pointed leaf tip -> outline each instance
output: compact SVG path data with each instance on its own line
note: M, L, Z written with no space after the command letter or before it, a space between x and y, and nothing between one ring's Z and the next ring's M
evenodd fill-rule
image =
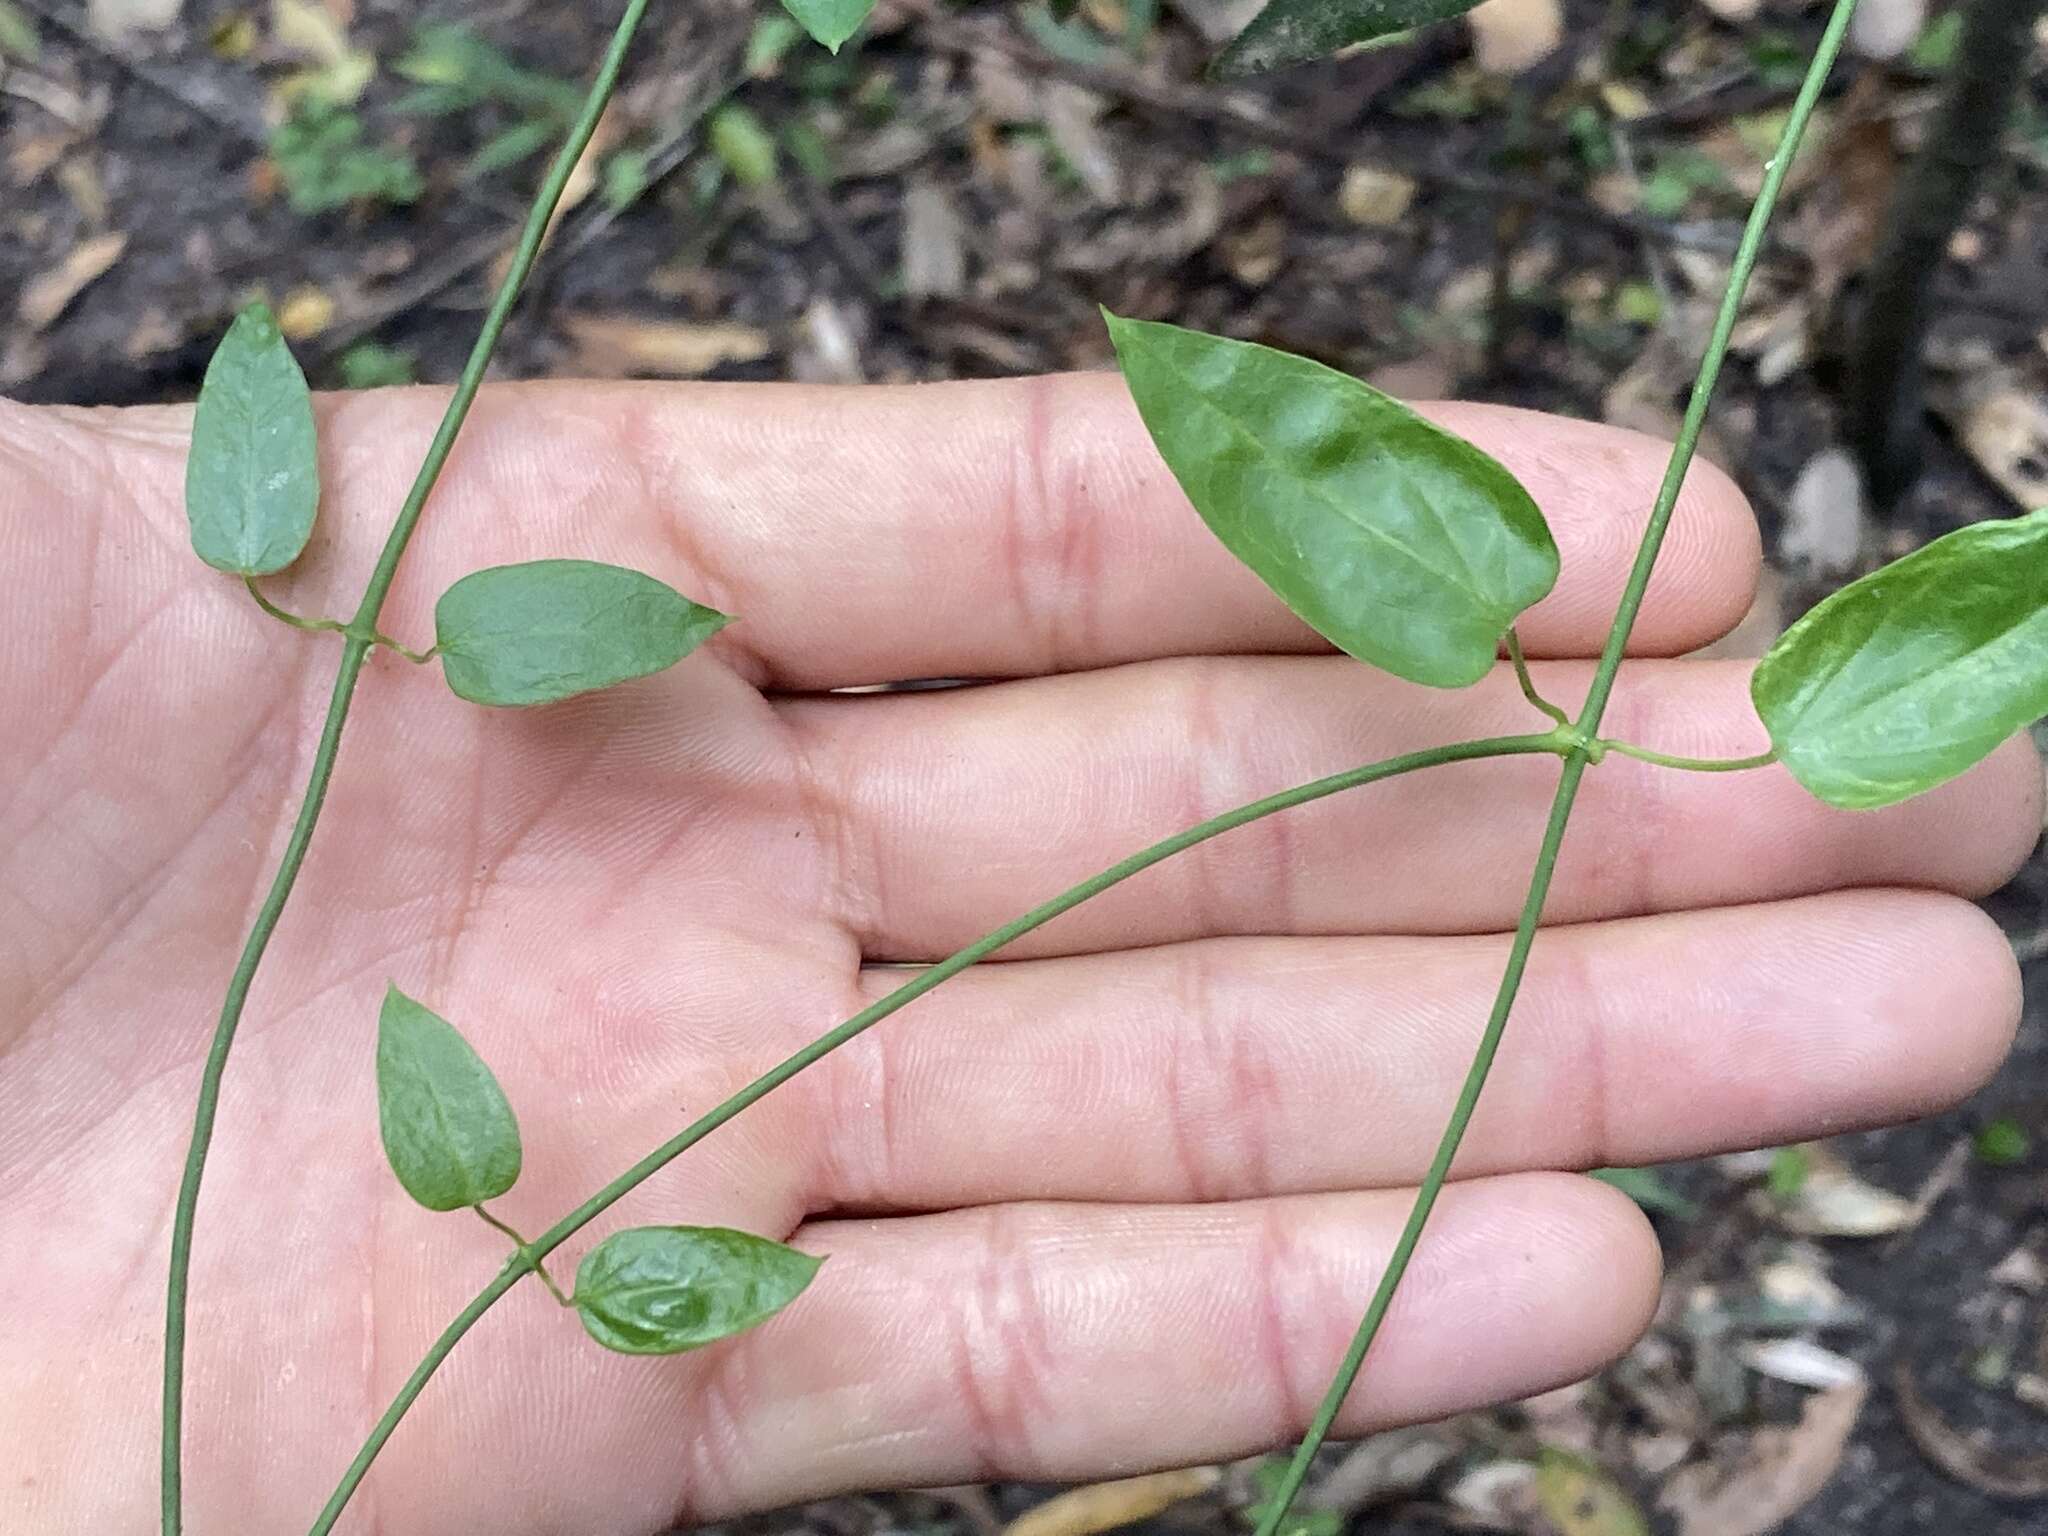
M1125 377L1154 443L1200 515L1220 540L1300 617L1340 649L1398 676L1435 687L1463 687L1479 681L1496 663L1501 640L1519 614L1550 591L1559 573L1559 554L1540 510L1505 467L1389 396L1321 364L1265 347L1104 313Z
M316 425L308 386L271 310L257 303L238 314L210 361L195 410L185 480L185 500L192 547L205 563L231 574L260 577L286 568L300 556L312 533L320 496Z
M376 1061L381 1134L389 1163L403 1187L420 1204L434 1211L456 1211L501 1196L515 1184L521 1170L522 1149L516 1120L496 1078L453 1025L389 985L380 1013Z
M784 7L814 40L836 55L872 12L876 0L782 0Z

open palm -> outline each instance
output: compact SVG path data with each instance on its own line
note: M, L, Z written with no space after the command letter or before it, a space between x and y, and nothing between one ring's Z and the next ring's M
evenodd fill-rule
M498 1213L535 1231L758 1072L928 962L1123 854L1238 802L1402 750L1539 725L1506 675L1455 696L1417 690L1327 653L1212 542L1163 471L1115 380L1083 378L886 392L543 385L486 392L385 612L386 630L424 644L433 596L474 567L569 555L639 566L741 621L665 676L538 712L479 711L388 653L371 661L312 858L252 997L200 1214L187 1397L190 1530L301 1530L424 1345L503 1260L505 1242L473 1219L414 1208L378 1153L371 1048L387 979L458 1023L498 1072L525 1127L527 1174ZM1531 760L1450 768L1274 818L1136 879L862 1038L656 1177L604 1221L735 1225L833 1256L806 1296L755 1334L658 1361L607 1356L533 1284L520 1287L470 1336L390 1445L344 1530L621 1535L845 1487L1101 1474L1251 1451L1300 1429L1382 1264L1483 1020L1557 766ZM122 1536L151 1524L165 1245L198 1068L234 953L282 845L326 699L336 642L283 630L186 549L179 496L188 412L50 413L0 407L0 980L0 1529ZM1346 1423L1354 1430L1521 1394L1590 1372L1633 1340L1655 1300L1656 1244L1626 1201L1563 1170L1795 1138L1922 1112L1965 1095L2002 1057L2018 1007L2014 967L1996 931L1964 901L2010 872L2039 827L2040 769L2018 745L1936 796L1877 816L1825 812L1778 772L1702 779L1612 760L1592 775L1515 1027L1467 1152ZM1558 530L1564 580L1523 625L1547 692L1571 703L1587 675L1662 461L1645 440L1515 412L1453 407L1439 413L1523 476ZM325 402L323 531L277 600L307 612L347 612L441 405L427 391ZM1686 498L1638 640L1651 657L1698 647L1741 616L1757 571L1756 533L1738 492L1704 469ZM1626 668L1609 731L1668 751L1736 756L1760 745L1740 663L1648 660ZM868 695L831 690L930 676L1003 679L974 688Z

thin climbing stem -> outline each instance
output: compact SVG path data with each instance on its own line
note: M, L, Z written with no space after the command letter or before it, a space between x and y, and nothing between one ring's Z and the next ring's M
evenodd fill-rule
M1537 688L1530 670L1516 629L1511 627L1506 638L1506 647L1521 690L1528 703L1562 727L1569 727L1572 722L1567 712L1544 697Z
M1559 735L1576 739L1564 762L1544 836L1496 998L1466 1078L1392 1254L1344 1360L1259 1523L1256 1536L1273 1536L1290 1510L1316 1454L1329 1435L1376 1338L1450 1172L1501 1045L1548 896L1563 839L1587 767L1599 742L1597 734L1704 425L1726 352L1788 172L1843 45L1858 0L1838 0L1787 119L1744 232L1668 466L1582 711L1573 726Z
M631 44L652 0L629 0L580 112L533 202L513 256L410 492L394 522L353 619L344 629L345 641L307 785L289 841L233 971L204 1065L174 1215L166 1296L161 1455L161 1529L164 1536L182 1532L182 1451L184 1368L190 1270L196 1213L227 1063L257 970L295 885L325 801L354 692L397 569L481 385L508 320L538 257L556 209L618 83Z
M468 1331L527 1272L528 1256L535 1265L619 1200L740 1113L833 1052L955 976L1040 927L1140 873L1212 839L1248 824L1343 792L1433 767L1491 758L1565 753L1571 746L1555 732L1470 741L1406 755L1320 779L1229 811L1132 855L966 946L792 1055L677 1134L540 1235L484 1288L442 1333L381 1416L309 1534L327 1536L387 1441L443 1362Z

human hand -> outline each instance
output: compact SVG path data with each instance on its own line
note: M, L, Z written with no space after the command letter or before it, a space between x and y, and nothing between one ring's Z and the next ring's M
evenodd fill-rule
M411 1205L378 1153L371 1059L386 978L458 1023L500 1076L525 1128L527 1175L499 1213L537 1230L693 1117L926 962L1128 852L1229 806L1357 763L1472 736L1543 728L1504 671L1469 693L1433 694L1329 654L1212 541L1159 464L1117 380L1081 378L889 391L548 385L486 392L384 612L387 632L423 644L433 595L475 567L558 554L634 564L742 620L673 673L536 713L479 711L388 653L370 662L322 830L256 989L228 1083L199 1228L186 1399L190 1530L301 1530L427 1341L504 1261L502 1237ZM1112 1474L1270 1447L1301 1429L1377 1277L1481 1027L1557 771L1550 759L1448 767L1261 822L1138 878L869 1033L675 1164L605 1221L729 1224L833 1255L810 1292L763 1329L702 1353L657 1361L607 1356L530 1284L477 1328L396 1435L342 1529L627 1535L842 1488ZM0 1447L0 1530L127 1534L152 1523L164 1245L199 1065L233 956L294 810L331 676L333 642L284 632L187 550L179 498L187 411L40 412L0 404L0 567L16 576L0 629ZM2041 769L2017 743L1958 784L1884 814L1828 812L1781 773L1678 775L1611 758L1589 776L1518 1015L1466 1152L1343 1426L1350 1433L1528 1393L1587 1374L1633 1341L1655 1301L1657 1244L1631 1205L1601 1185L1540 1170L1650 1161L1869 1126L1953 1103L1996 1067L2018 1013L2011 954L1963 896L2000 884L2040 827ZM1521 624L1547 694L1575 703L1620 590L1664 453L1618 431L1492 408L1445 407L1437 417L1505 460L1544 505L1565 556L1560 588ZM323 401L323 531L276 599L303 612L349 611L441 403L422 390ZM1645 657L1703 645L1743 614L1759 561L1751 516L1725 478L1696 471L1636 639ZM1607 732L1668 751L1736 757L1763 745L1738 662L1643 661L1625 668ZM1007 678L969 690L844 696L826 689L930 676Z

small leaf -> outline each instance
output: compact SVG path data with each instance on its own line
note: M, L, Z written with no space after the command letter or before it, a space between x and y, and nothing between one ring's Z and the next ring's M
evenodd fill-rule
M234 575L266 575L283 569L297 559L310 537L320 497L316 432L308 386L269 308L257 303L239 313L210 361L196 408L186 472L186 507L194 551L209 565Z
M800 23L813 39L834 53L854 34L872 11L876 0L782 0L785 9Z
M1592 1172L1589 1176L1614 1188L1627 1196L1646 1212L1690 1220L1698 1215L1699 1207L1675 1188L1656 1170L1649 1168L1603 1168Z
M1481 0L1273 0L1215 60L1209 71L1215 78L1239 78L1321 58L1355 44L1376 41L1419 27L1459 16L1475 8Z
M523 1155L516 1120L494 1075L451 1024L390 986L381 1009L377 1053L377 1074L382 1137L390 1165L409 1194L427 1209L452 1212L505 1194L519 1177Z
M1299 616L1338 647L1397 676L1438 687L1470 686L1488 672L1515 617L1552 589L1560 558L1540 510L1504 467L1394 399L1334 370L1283 352L1164 325L1106 316L1126 380L1162 456L1211 530Z
M672 1354L704 1346L751 1328L777 1313L806 1288L824 1260L764 1239L724 1228L677 1227L630 1228L603 1241L580 1264L573 1301L590 1335L607 1348L626 1354Z
M460 697L485 705L522 706L549 703L661 671L675 664L731 621L727 616L693 602L650 576L617 566L577 560L548 560L481 570L455 583L436 607L437 640L449 686Z
M1876 808L1903 801L1962 774L2048 710L2048 510L2015 520L1985 522L1961 529L1839 591L1794 624L1764 659L1752 678L1752 697L1779 756L1797 780L1823 802L1849 809Z
M1536 1483L1538 1500L1544 1514L1561 1536L1650 1536L1649 1523L1632 1497L1599 1467L1579 1457L1546 1447L1539 1457Z

